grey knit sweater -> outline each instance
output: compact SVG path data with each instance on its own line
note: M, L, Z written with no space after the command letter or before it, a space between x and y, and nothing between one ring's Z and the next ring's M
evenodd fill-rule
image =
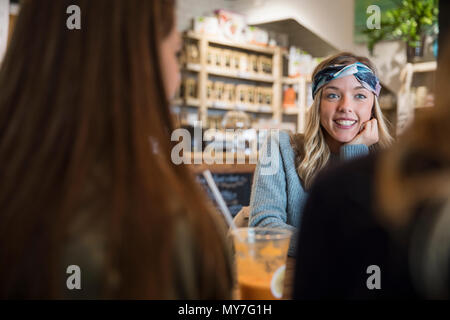
M295 154L290 142L290 138L288 132L280 132L279 135L273 134L267 140L262 150L254 175L251 194L250 205L250 217L249 226L252 227L258 226L263 227L276 227L290 230L294 232L288 254L291 256L295 256L296 231L299 226L301 214L307 198L307 194L302 185L295 166ZM365 145L345 145L341 147L339 155L332 153L328 164L354 158L369 154L369 148Z

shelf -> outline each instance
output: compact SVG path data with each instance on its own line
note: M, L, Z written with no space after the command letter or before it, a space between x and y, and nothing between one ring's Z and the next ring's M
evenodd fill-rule
M207 69L207 73L214 75L232 78L248 80L252 81L265 82L273 83L276 79L271 75L263 75L251 73L248 73L235 70L229 70L221 68L219 68L211 66L207 66L206 71Z
M299 84L299 78L286 78L285 76L282 80L283 85L284 84L291 85Z
M172 105L177 106L185 106L198 107L200 106L200 102L199 99L189 98L178 98L180 99L175 99L172 101Z
M261 46L250 44L243 43L232 41L226 39L222 39L208 35L198 34L192 31L188 31L186 34L187 38L198 40L205 38L207 42L225 46L255 52L267 54L271 54L271 55L275 54L276 50L275 48Z
M230 70L222 68L211 66L207 66L206 69L207 73L213 75L225 77L238 79L242 79L252 81L264 82L271 83L275 82L275 78L271 75L264 75L252 73L237 71L239 70ZM188 71L197 72L201 72L201 65L192 63L187 63L183 69Z
M290 107L287 109L283 109L283 114L290 115L297 115L299 113L299 109L296 107Z
M224 110L237 110L249 112L260 113L265 113L272 114L273 110L272 106L268 105L259 105L241 104L231 103L216 101L207 101L207 107L210 108ZM184 106L199 107L200 103L199 99L189 98L184 99L176 99L172 101L172 105L177 106Z
M284 84L292 85L295 84L299 84L300 81L303 77L306 81L307 82L311 82L311 75L304 75L297 77L293 78L289 77L283 77L282 82Z
M412 64L413 72L431 72L436 71L437 66L437 62L435 61L431 61L429 62L425 62Z
M234 105L233 105L229 103L212 101L208 101L207 103L207 107L209 108L225 110L235 110Z
M196 72L200 72L201 70L201 65L199 64L192 63L188 63L182 68L185 70Z
M266 105L258 105L242 104L230 103L213 101L209 101L208 100L207 105L208 108L224 110L236 110L248 112L259 113L263 113L272 114L273 112L272 106Z

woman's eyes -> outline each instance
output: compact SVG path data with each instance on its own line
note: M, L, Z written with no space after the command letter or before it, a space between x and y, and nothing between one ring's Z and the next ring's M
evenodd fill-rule
M325 96L329 99L334 99L339 98L339 95L334 93L330 93ZM356 94L355 97L356 99L360 99L360 100L368 98L363 94Z
M327 95L327 98L330 99L334 99L338 97L338 95L334 93L331 93Z

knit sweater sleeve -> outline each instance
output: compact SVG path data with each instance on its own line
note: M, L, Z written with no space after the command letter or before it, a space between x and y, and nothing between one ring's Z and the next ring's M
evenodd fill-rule
M287 224L287 197L286 174L283 162L283 157L280 148L280 136L276 134L271 134L267 140L261 151L259 160L255 170L254 179L252 186L250 205L251 206L249 227L276 227L290 230L294 232L297 230L294 226ZM294 246L292 240L290 245Z

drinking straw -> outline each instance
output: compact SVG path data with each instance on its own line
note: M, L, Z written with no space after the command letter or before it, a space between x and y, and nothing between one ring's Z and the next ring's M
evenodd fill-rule
M222 196L217 187L216 183L215 183L210 171L206 170L202 172L205 178L221 210L224 215L226 220L229 225L230 228L234 231L238 230L237 229L236 225L234 223L231 213L230 213Z

